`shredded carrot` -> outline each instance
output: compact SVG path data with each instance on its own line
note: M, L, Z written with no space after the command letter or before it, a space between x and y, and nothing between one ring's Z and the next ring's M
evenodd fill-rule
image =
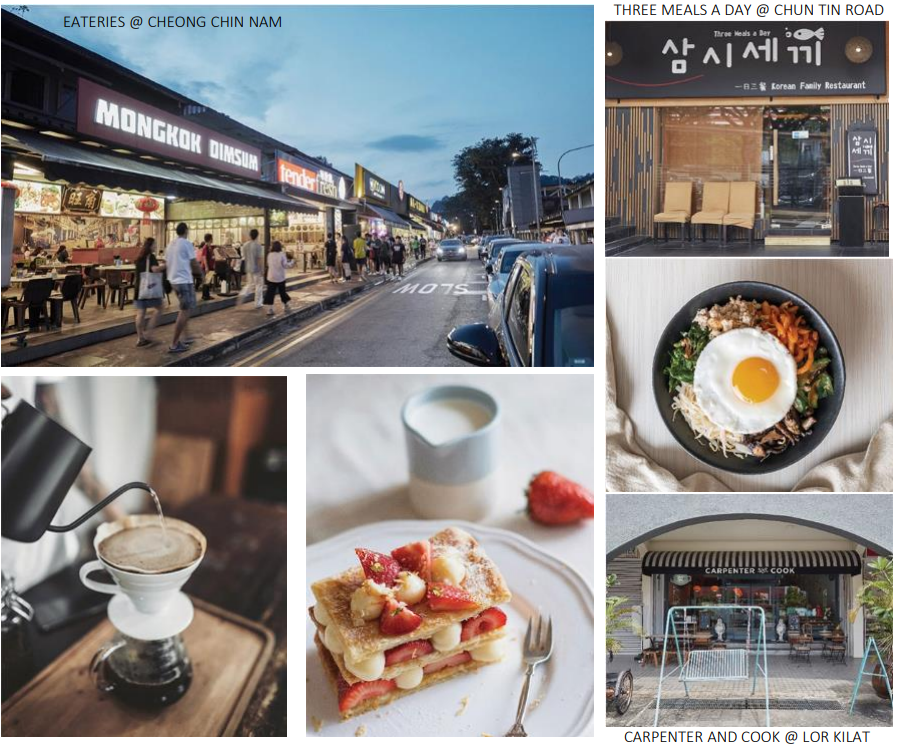
M786 347L797 363L805 365L799 367L798 374L804 373L811 368L814 360L819 338L818 333L810 328L803 317L798 312L798 307L788 302L777 307L764 302L761 307L763 318L761 328L777 337Z

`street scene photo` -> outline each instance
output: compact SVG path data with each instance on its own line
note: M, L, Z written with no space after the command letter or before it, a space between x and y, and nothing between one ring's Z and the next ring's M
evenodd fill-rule
M594 6L129 6L3 5L2 38L2 366L54 367L265 366L481 366L594 367ZM565 54L542 55L541 43Z

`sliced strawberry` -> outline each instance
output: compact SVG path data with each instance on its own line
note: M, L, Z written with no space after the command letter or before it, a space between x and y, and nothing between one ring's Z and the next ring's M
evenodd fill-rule
M474 601L468 592L461 588L441 583L429 583L427 589L427 600L430 607L433 611L452 611L469 609L477 607L478 603Z
M351 685L344 684L339 689L339 708L341 712L347 712L368 699L379 697L384 695L396 688L396 684L393 679L389 680L364 681Z
M404 634L414 631L422 622L422 617L412 611L403 603L389 596L382 611L380 622L380 630L383 634L396 635Z
M391 552L392 557L399 562L403 569L416 573L427 583L431 578L431 544L427 538L396 549Z
M418 658L433 652L434 648L429 640L415 640L410 642L389 650L385 651L385 665L389 666Z
M391 557L368 549L356 548L356 552L366 577L380 584L393 587L395 578L400 573L400 565Z
M456 655L423 666L423 674L430 674L438 671L442 669L466 663L472 660L471 656L469 652L465 651Z
M500 608L492 607L475 616L462 622L461 641L466 641L485 633L495 630L505 625L507 621L506 615Z
M594 517L594 506L593 493L574 482L553 471L542 471L532 478L526 491L527 509L530 517L536 522L547 525L562 525L575 523L580 520Z

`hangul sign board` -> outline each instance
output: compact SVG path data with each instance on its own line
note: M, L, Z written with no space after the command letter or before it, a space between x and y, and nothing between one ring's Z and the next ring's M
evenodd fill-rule
M886 24L882 22L781 22L769 23L735 22L692 22L611 22L606 25L605 94L606 99L657 99L661 98L779 96L806 97L886 95ZM853 62L851 57L863 58L871 48L871 54L864 62Z
M878 185L878 167L877 163L878 143L878 132L873 128L849 128L846 134L846 144L848 176L862 179L865 195L875 195L879 194Z

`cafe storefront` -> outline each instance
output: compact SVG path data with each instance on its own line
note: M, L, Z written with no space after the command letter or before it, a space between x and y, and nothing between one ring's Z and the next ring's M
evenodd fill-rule
M690 215L713 210L742 217L729 228L729 240L761 240L770 245L826 245L836 240L851 245L887 240L888 157L887 25L881 22L818 22L813 24L680 22L661 24L619 22L607 24L605 49L606 159L606 216L641 236L663 235L661 216L680 210ZM837 182L852 178L854 194L864 195L860 210L849 201L842 210ZM692 186L681 202L675 189L668 197L667 185L688 183ZM692 226L688 230L715 233L719 228Z

